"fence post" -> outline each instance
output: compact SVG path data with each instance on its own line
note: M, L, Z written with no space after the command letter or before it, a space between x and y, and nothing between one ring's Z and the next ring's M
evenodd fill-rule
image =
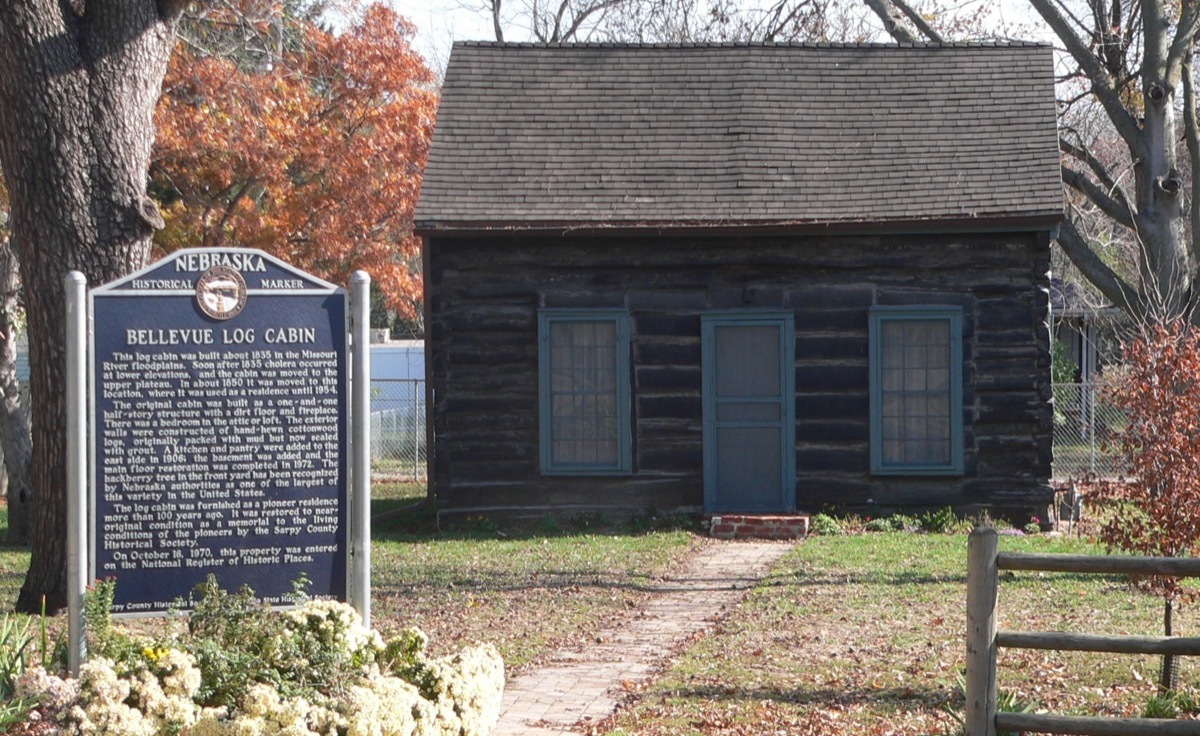
M411 422L413 438L413 459L412 470L414 483L419 477L418 470L420 463L420 445L423 440L422 433L418 432L420 421L421 409L420 394L422 388L415 379L412 383L413 392L413 398L412 403L413 409Z
M996 609L998 585L997 557L998 553L998 537L994 529L978 527L971 532L968 543L967 616L967 646L964 720L966 736L995 736L996 686Z

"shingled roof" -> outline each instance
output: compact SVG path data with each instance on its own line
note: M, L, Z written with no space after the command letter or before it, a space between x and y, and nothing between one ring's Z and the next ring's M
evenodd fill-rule
M999 224L1044 227L1062 217L1062 200L1050 48L1034 44L857 45L555 45L459 43L452 50L416 218L419 232L462 229L595 227L836 226L871 224Z

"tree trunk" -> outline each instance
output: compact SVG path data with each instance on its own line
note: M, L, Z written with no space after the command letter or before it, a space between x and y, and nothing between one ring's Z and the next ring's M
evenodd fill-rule
M116 0L70 3L57 0L27 0L7 4L0 20L0 160L10 192L12 244L21 264L29 341L32 430L33 543L31 565L17 602L18 611L35 612L45 597L48 610L63 608L66 596L65 431L65 311L63 278L71 270L81 270L91 286L103 284L145 264L154 227L161 227L161 217L144 192L154 132L152 117L174 38L174 24L184 3L179 0Z
M6 240L0 244L0 400L3 412L0 416L0 447L3 455L7 484L6 492L8 516L7 544L26 546L32 542L33 497L30 479L30 466L32 455L30 417L25 393L16 373L16 360L18 349L18 337L21 327L18 313L20 281L16 256Z
M1175 87L1166 76L1166 49L1150 45L1143 74L1144 110L1142 128L1145 151L1134 165L1137 211L1135 218L1136 230L1144 250L1144 257L1139 260L1143 295L1149 309L1149 315L1157 321L1166 322L1185 314L1191 286L1188 257L1183 238L1182 185L1177 168L1177 142L1179 138L1175 112ZM1165 39L1156 43L1165 45Z

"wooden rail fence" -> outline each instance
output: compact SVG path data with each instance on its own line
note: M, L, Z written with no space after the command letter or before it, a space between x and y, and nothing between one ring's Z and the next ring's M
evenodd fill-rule
M968 544L966 702L966 736L994 736L999 731L1072 734L1091 736L1200 736L1200 721L1161 719L1108 718L996 712L998 647L1048 650L1140 654L1200 655L1200 638L1116 636L1058 632L997 631L998 571L1003 570L1200 577L1200 559L1000 553L995 529L977 528L971 533Z

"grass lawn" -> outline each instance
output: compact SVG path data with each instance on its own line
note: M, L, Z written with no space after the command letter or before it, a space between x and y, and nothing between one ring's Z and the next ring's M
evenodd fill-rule
M616 734L939 734L952 732L961 707L960 674L964 664L966 536L878 533L814 537L798 545L721 625L689 642L673 665L645 687L632 688L638 698L595 731ZM537 523L524 530L500 529L483 519L463 519L458 530L438 529L422 485L377 484L373 551L374 625L385 633L413 624L427 631L434 652L444 653L481 640L498 645L510 672L526 668L560 645L586 645L607 622L635 611L650 584L706 540L668 520L613 524L591 517ZM1001 653L999 688L1054 712L1137 716L1153 692L1157 658L1110 655L1058 654L1009 650ZM1133 592L1122 578L1010 572L1001 580L1001 628L1157 635L1160 627L1160 601ZM1098 548L1076 538L1001 537L1002 550L1099 553ZM0 548L0 607L11 607L29 559L25 551ZM1181 682L1194 696L1200 688L1200 668L1184 659ZM1177 614L1177 633L1196 635L1198 607Z
M590 516L559 523L548 520L524 530L501 530L482 518L461 520L459 529L437 531L432 510L418 507L391 513L386 521L376 524L373 543L373 610L375 626L385 634L396 628L414 624L430 635L430 650L443 654L469 643L492 642L499 648L510 673L537 661L539 657L562 646L587 644L606 622L635 608L647 594L647 588L703 540L668 520L656 530L651 523L617 524Z
M634 607L646 594L645 587L702 541L667 519L658 531L646 519L633 526L586 517L557 524L548 521L524 532L503 531L477 520L460 530L438 530L434 515L424 501L425 485L410 483L380 483L373 486L372 514L378 519L373 528L373 625L385 634L407 626L418 626L430 636L430 651L440 654L457 650L468 643L491 642L497 645L510 672L561 646L588 641L606 621ZM30 560L27 550L0 547L0 610L11 610ZM125 621L122 625L136 631L151 632L167 624L164 618ZM64 616L51 621L52 632L66 626ZM4 509L0 504L0 535L6 531Z
M966 536L880 533L812 538L799 545L726 621L687 648L669 670L599 731L615 734L950 734L957 724L947 711L962 712L960 679L964 664ZM1114 655L1066 654L1001 650L999 688L1056 713L1138 715L1153 691L1157 658ZM1006 573L1000 587L1001 629L1065 630L1156 635L1160 633L1160 601L1134 593L1122 579L1068 574ZM1100 553L1084 541L1037 537L1001 537L1001 549L1011 551ZM1197 618L1194 607L1177 616L1177 631L1194 636ZM1200 683L1200 672L1184 659L1180 680L1193 692Z

